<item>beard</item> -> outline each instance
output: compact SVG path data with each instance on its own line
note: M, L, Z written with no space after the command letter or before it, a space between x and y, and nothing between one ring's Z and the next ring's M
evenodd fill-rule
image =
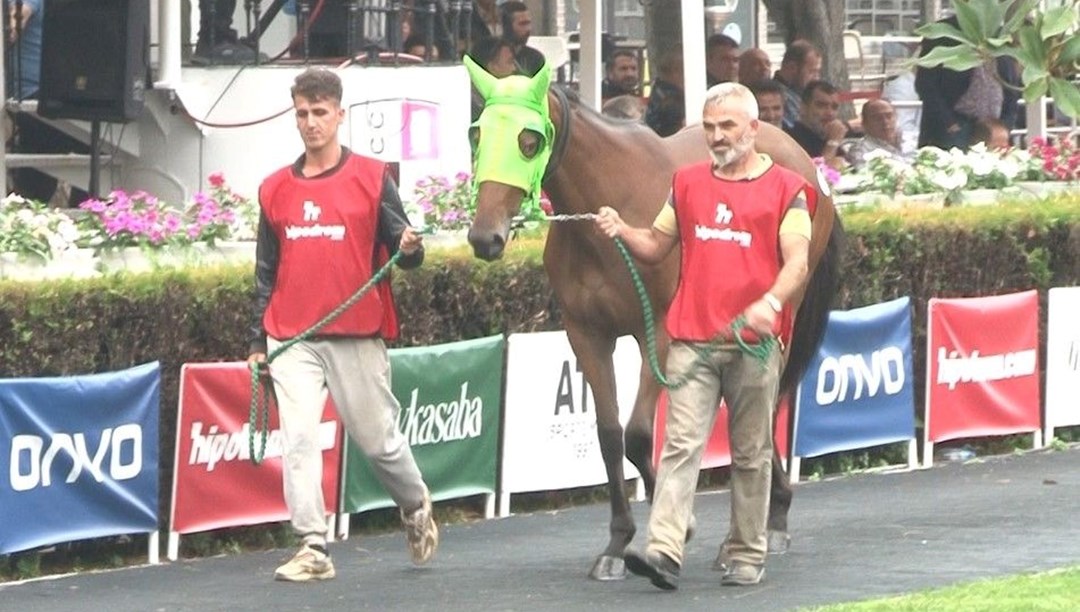
M709 149L709 153L717 167L721 168L725 168L741 160L752 152L754 148L754 136L751 132L747 131L743 136L726 150L721 153L712 148Z

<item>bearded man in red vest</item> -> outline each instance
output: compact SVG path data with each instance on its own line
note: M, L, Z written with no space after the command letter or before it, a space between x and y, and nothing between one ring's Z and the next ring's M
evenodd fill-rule
M770 492L773 419L783 358L778 347L763 360L740 347L733 333L750 346L776 338L782 346L789 338L794 314L788 304L807 280L812 208L816 205L816 191L801 177L753 150L759 126L756 98L744 85L724 82L708 90L701 120L712 160L684 167L676 171L668 200L650 228L634 228L625 224L613 208L600 208L596 224L605 235L621 238L635 258L647 263L658 263L678 244L681 248L680 280L665 322L672 341L666 365L668 378L684 383L670 390L666 428L644 551L627 550L625 557L626 568L668 591L677 587L701 459L722 398L728 405L731 454L731 518L724 554L727 561L722 585L753 585L762 581L767 547L766 522ZM741 328L731 326L736 318L745 323Z
M423 262L422 237L410 226L386 164L354 153L339 143L338 130L344 119L341 78L327 69L309 69L297 76L291 90L296 124L306 150L294 163L271 174L259 188L260 214L256 254L256 304L249 364L265 363L267 354L300 335L349 299L396 252L401 250L400 268L415 268ZM310 338L288 347L270 365L283 437L284 495L294 529L302 541L300 550L275 572L275 579L295 582L332 579L336 573L326 547L327 511L322 493L322 455L319 442L319 425L327 394L331 396L348 433L366 455L380 481L401 510L413 563L424 564L432 558L438 543L438 531L432 516L430 495L407 442L397 427L400 406L390 389L390 367L384 340L397 337L397 321L388 278Z

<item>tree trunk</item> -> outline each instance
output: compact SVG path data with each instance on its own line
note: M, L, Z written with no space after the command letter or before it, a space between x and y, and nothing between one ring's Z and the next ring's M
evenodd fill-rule
M655 79L657 72L657 63L664 53L680 44L682 39L681 22L681 0L654 0L645 4L645 22L648 35L647 45L650 79Z
M798 39L806 39L821 51L823 59L822 78L842 90L851 90L850 81L844 53L844 45L843 32L845 28L846 13L844 0L763 0L770 17L783 33L786 44Z

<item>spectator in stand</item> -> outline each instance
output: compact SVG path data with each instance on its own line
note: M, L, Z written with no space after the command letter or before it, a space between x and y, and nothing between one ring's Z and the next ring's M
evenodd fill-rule
M982 119L974 123L972 131L972 138L971 145L983 143L987 150L996 151L1006 151L1011 147L1010 136L1010 131L1002 120L992 119Z
M1013 59L1003 56L969 70L957 71L939 65L931 68L920 67L916 68L915 87L923 103L920 126L919 146L935 146L945 149L955 147L966 148L972 140L972 132L975 122L982 119L1000 119L1009 130L1016 123L1019 94L1008 87L1003 87L1002 82L1014 85L1019 83L1018 67ZM923 57L937 47L957 45L955 41L943 38L922 40L919 57ZM940 21L958 28L958 19L955 15Z
M771 61L767 53L759 48L750 48L741 53L738 60L738 81L752 89L757 84L771 79Z
M403 44L403 51L408 54L422 58L426 61L438 61L440 57L438 48L435 46L429 46L425 44L424 37L419 33L413 33L407 38ZM427 56L430 51L430 57Z
M643 121L645 110L645 102L641 97L633 94L625 94L608 99L602 106L602 114L615 118L624 119L639 122Z
M756 84L751 89L755 96L759 110L759 120L773 125L778 128L782 128L782 122L784 114L784 87L773 79L767 79Z
M603 100L625 95L638 95L640 80L639 66L637 53L628 49L617 49L610 54L606 63L606 76L602 84L602 96Z
M785 87L784 121L783 126L790 129L798 119L802 103L802 94L808 83L820 79L822 60L821 54L810 42L803 40L796 40L791 43L786 50L779 69L773 78Z
M812 157L821 157L830 165L838 169L845 165L842 152L843 139L849 134L849 128L839 117L839 91L831 84L821 80L808 83L803 91L800 115L794 126L786 131Z
M237 0L198 0L200 23L196 46L191 61L197 65L218 64L231 65L255 63L254 49L240 42L236 31L232 26Z
M502 27L496 0L474 0L471 21L471 36L474 41L478 41L488 37L502 37Z
M3 0L7 21L5 28L7 35L5 50L5 90L8 96L21 100L36 98L39 88L41 68L44 0L23 0L20 7L14 0Z
M847 160L855 167L860 167L865 164L867 155L872 152L883 152L900 161L909 161L909 156L905 155L901 147L901 134L898 126L896 112L888 101L881 99L867 101L862 107L861 116L864 136L856 140L847 152Z
M733 82L738 80L738 68L739 56L738 43L730 37L724 34L713 34L707 39L706 50L707 87L723 82Z
M503 37L509 41L514 47L515 54L527 44L532 32L532 23L530 11L525 3L518 0L509 0L499 6L499 10Z
M681 45L677 45L662 55L658 65L658 74L652 85L645 116L645 123L662 137L672 135L685 125L683 57Z

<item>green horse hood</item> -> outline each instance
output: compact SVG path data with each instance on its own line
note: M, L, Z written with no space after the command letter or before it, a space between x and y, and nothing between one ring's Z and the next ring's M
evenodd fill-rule
M533 78L519 75L496 78L466 55L463 60L473 83L485 101L485 107L479 118L470 128L470 136L474 149L474 179L478 185L486 180L521 188L526 194L526 199L535 201L539 196L542 179L552 151L554 128L550 118L548 96L551 74L550 66L546 62ZM528 158L519 147L519 135L525 130L534 132L540 137L541 145L534 156Z

